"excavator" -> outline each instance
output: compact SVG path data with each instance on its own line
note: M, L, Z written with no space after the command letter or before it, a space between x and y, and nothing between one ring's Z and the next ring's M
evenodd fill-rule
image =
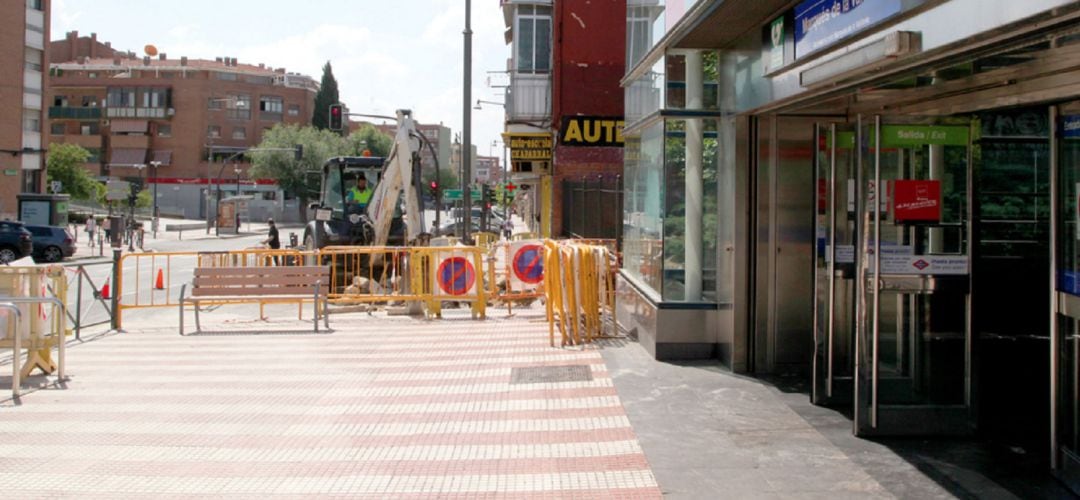
M328 159L323 166L319 201L309 204L316 217L305 226L303 244L305 249L313 250L331 246L403 246L424 245L428 235L423 232L424 227L421 192L420 152L423 145L431 146L417 130L410 110L397 110L396 115L398 126L391 150L386 158L370 157L336 157ZM348 198L348 192L360 176L365 176L369 186L375 184L375 190L366 206Z

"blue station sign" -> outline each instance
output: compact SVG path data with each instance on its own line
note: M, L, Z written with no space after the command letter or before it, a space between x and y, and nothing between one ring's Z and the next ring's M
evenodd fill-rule
M800 58L826 47L875 25L901 12L902 8L902 0L807 0L794 7L795 23L794 29L796 58Z
M1066 115L1061 118L1062 127L1061 128L1061 137L1069 139L1080 139L1080 115Z

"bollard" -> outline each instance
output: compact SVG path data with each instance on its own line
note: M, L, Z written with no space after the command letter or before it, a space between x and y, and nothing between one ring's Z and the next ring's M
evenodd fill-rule
M112 281L114 288L111 298L112 313L111 324L112 330L119 330L121 323L119 305L119 296L121 292L121 284L118 279L120 274L120 262L122 251L119 246L113 246L113 260Z

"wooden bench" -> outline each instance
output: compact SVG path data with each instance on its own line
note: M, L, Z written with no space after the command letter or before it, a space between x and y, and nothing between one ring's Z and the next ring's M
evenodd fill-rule
M319 332L319 320L322 315L325 326L329 329L328 316L325 312L330 284L330 270L328 266L300 266L254 267L201 267L195 269L191 297L185 297L187 284L181 288L179 304L180 320L180 335L184 335L184 304L194 304L196 328L200 332L199 304L203 302L216 304L245 303L260 303L260 318L265 303L299 302L311 298L314 304L314 331Z

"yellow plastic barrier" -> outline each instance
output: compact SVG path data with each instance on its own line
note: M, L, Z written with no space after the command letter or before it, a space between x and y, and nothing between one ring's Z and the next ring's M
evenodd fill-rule
M19 322L15 317L7 316L7 327L0 339L0 345L11 347L14 351L25 350L28 354L25 362L18 370L21 352L15 352L13 364L19 378L26 378L36 368L47 374L57 372L60 378L64 379L65 353L65 336L71 333L67 326L67 279L64 268L58 265L31 267L0 267L0 303L8 303L18 309ZM52 359L51 350L56 347L58 351L58 361ZM18 380L13 380L13 392L18 394Z
M544 265L545 251L544 242L540 240L521 240L512 242L498 242L489 250L489 296L495 301L501 302L507 306L508 313L512 314L514 301L536 299L544 296Z
M413 261L418 263L418 273L413 275L419 277L418 289L422 289L429 317L441 317L442 301L470 302L473 318L486 318L487 286L485 279L485 261L483 249L476 247L415 247L411 249ZM424 269L422 277L419 273L419 269Z
M489 249L501 239L497 234L490 232L479 232L474 234L475 245L484 249Z
M422 287L417 286L418 281L414 273L406 273L406 269L413 269L415 260L413 249L404 247L372 247L340 246L323 248L319 254L324 265L329 265L331 270L330 301L335 304L358 303L385 303L409 301L422 301L427 298Z
M523 232L521 233L516 233L511 236L511 241L529 240L533 240L538 238L537 234L533 232Z
M607 247L569 242L547 241L545 245L545 275L546 311L549 324L549 338L551 345L555 346L555 328L559 329L562 346L579 345L610 336L605 333L606 326L614 327L614 272L617 268L617 260Z

